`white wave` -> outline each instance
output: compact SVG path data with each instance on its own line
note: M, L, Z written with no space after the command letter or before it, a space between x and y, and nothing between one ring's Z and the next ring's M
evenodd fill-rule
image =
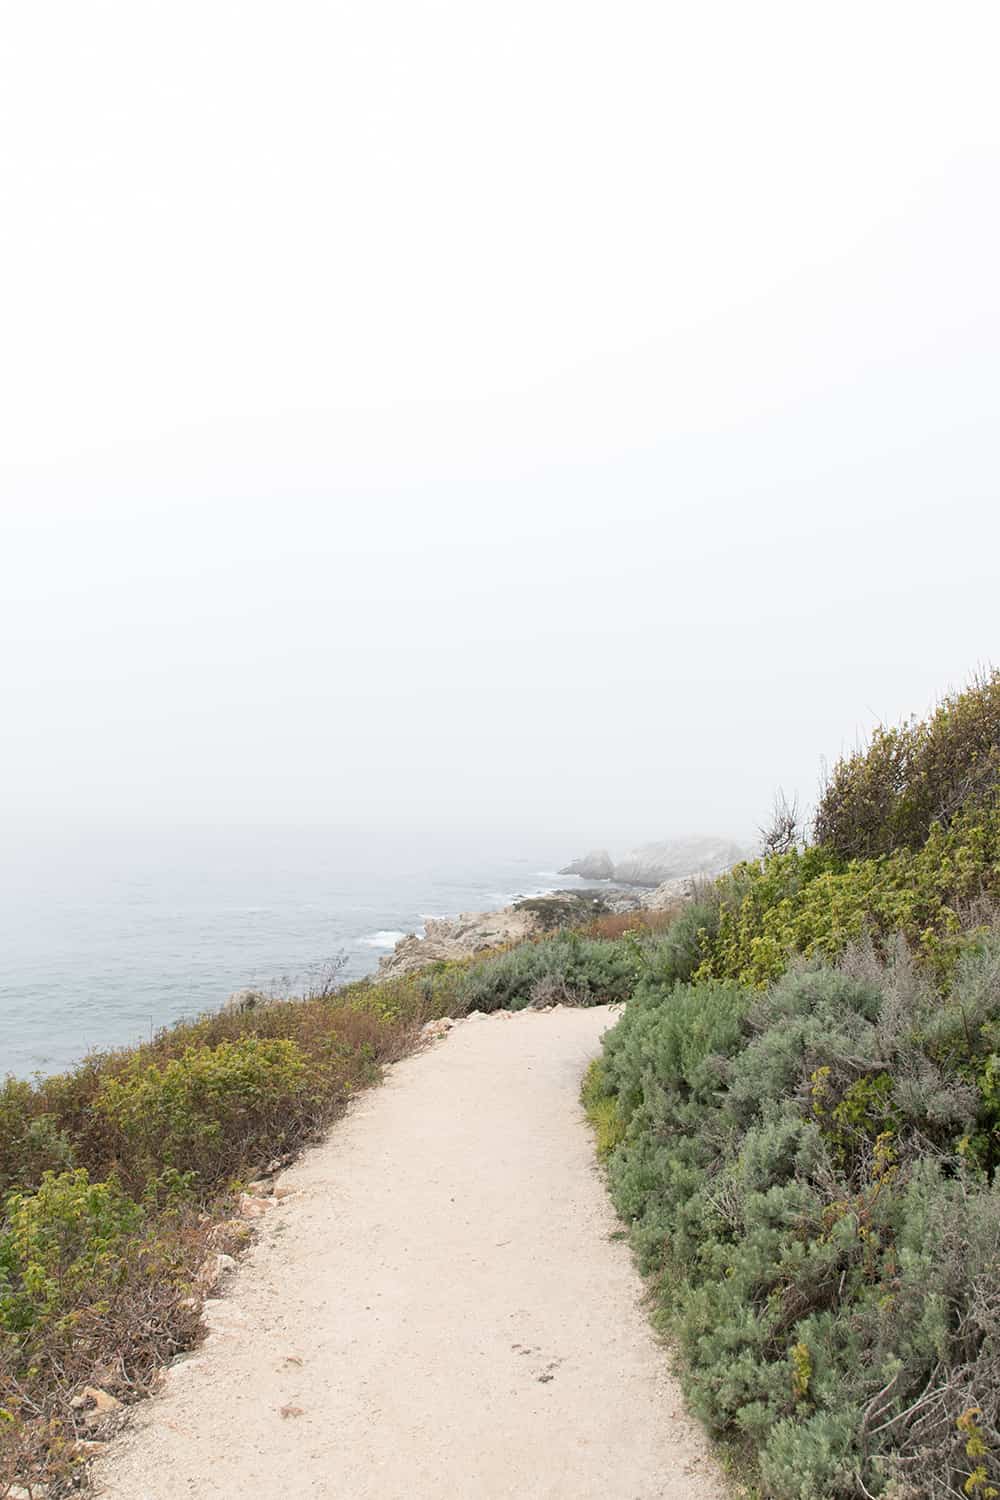
M358 945L380 949L393 949L397 943L405 936L405 932L394 930L380 930L357 939Z
M489 903L488 910L492 910L509 906L519 901L547 896L553 894L553 885L547 885L539 888L525 888L512 892L495 892L486 897Z

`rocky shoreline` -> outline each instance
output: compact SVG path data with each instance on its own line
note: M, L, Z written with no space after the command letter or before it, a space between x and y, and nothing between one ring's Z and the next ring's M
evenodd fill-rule
M380 962L377 980L411 973L436 962L458 960L523 941L561 926L581 925L594 917L640 910L665 910L689 898L699 882L715 878L750 853L746 846L718 837L698 836L641 845L616 863L606 849L595 849L560 869L558 873L601 883L598 889L554 890L541 896L524 898L496 911L466 912L454 918L427 918L423 935L408 932Z
M530 939L562 926L580 925L595 917L641 910L666 910L690 898L699 883L709 877L699 872L663 882L653 889L627 891L619 888L603 890L555 890L543 896L527 898L496 911L464 913L455 918L428 918L424 936L407 933L381 961L375 979L380 980L408 974L437 962L464 959Z

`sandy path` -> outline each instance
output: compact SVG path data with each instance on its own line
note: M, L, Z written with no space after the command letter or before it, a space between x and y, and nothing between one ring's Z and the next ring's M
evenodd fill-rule
M261 1237L223 1299L208 1304L212 1337L170 1374L164 1394L142 1407L98 1475L110 1500L299 1500L498 1500L716 1500L725 1492L701 1435L683 1414L680 1397L639 1304L640 1288L625 1245L608 1237L616 1227L578 1102L580 1076L610 1018L606 1010L561 1010L469 1020L433 1047L405 1060L282 1179L300 1191L269 1214Z

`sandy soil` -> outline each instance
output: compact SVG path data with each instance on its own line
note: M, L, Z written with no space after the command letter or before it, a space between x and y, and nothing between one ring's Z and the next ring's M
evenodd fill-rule
M299 1500L499 1500L717 1500L726 1489L690 1419L640 1306L641 1288L610 1207L578 1101L579 1078L609 1020L607 1010L558 1010L468 1020L440 1042L403 1062L281 1180L299 1191L269 1213L260 1238L223 1297L208 1304L211 1335L204 1347L170 1370L163 1394L141 1408L96 1475L106 1500Z

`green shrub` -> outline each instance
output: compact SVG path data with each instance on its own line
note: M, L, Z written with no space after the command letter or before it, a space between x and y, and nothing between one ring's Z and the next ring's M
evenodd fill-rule
M9 1077L0 1089L0 1203L11 1190L37 1185L45 1171L61 1171L74 1165L74 1145L53 1114L39 1107L38 1095L29 1083Z
M37 1192L8 1196L0 1239L0 1333L23 1334L42 1321L49 1320L97 1300L119 1272L123 1242L136 1234L142 1224L143 1210L123 1193L115 1182L92 1183L86 1171L46 1173Z
M647 1088L656 1088L658 1095L675 1094L683 1101L711 1096L720 1081L720 1061L737 1050L744 1037L744 1021L753 998L738 985L710 981L689 985L677 984L666 992L655 976L645 976L638 984L625 1018L604 1039L605 1073L610 1085L619 1093L627 1120L638 1107Z
M994 669L975 679L966 691L945 697L929 720L876 730L869 744L836 765L821 798L814 824L815 839L846 859L868 859L904 848L921 849L935 824L946 830L959 813L995 801L1000 782L1000 670Z
M472 959L437 961L414 972L358 981L339 992L337 999L338 1006L352 1005L363 1011L368 1011L385 1021L418 1023L448 1015L459 1015L464 1008L463 990L464 980Z
M608 913L607 903L600 893L580 891L549 896L531 897L517 901L514 906L517 911L526 912L534 916L542 932L552 932L571 927L582 927Z
M690 980L717 940L721 915L720 886L708 886L697 898L684 904L665 933L644 945L644 973L653 982L663 987L669 987L679 981Z
M947 831L936 823L923 847L915 852L905 848L876 859L844 861L826 846L815 846L739 867L718 882L719 915L716 934L707 944L698 972L703 977L731 978L759 987L778 977L795 955L833 958L866 932L885 938L902 931L940 975L946 976L968 939L962 915L984 899L1000 895L1000 803L959 816Z
M218 1183L245 1161L280 1150L289 1127L297 1124L310 1100L310 1081L304 1056L292 1040L264 1040L251 1036L214 1046L189 1046L181 1056L156 1067L138 1057L118 1076L104 1080L94 1106L116 1133L116 1146L123 1170L131 1179L147 1180L168 1167L197 1174L203 1186Z
M575 933L560 933L552 937L525 944L476 963L467 970L461 988L463 1010L487 1012L506 1008L517 1010L532 1005L563 1003L586 1006L624 1001L630 993L640 970L639 939L629 936L614 942L589 939Z
M643 1267L658 1274L660 1316L678 1342L686 1395L714 1431L755 1446L764 1493L774 1500L844 1500L866 1492L883 1500L985 1493L1000 1482L1000 1190L993 1182L1000 1014L1000 933L967 944L945 997L901 943L885 958L871 944L850 947L839 966L799 965L761 992L712 979L669 987L645 975L622 1019L605 1038L603 1062L590 1084L603 1109L614 1098L620 1127L609 1155L610 1185Z
M0 1223L0 1492L30 1477L32 1494L70 1494L80 1485L79 1416L67 1403L86 1385L100 1385L126 1401L151 1388L159 1367L198 1340L200 1303L192 1294L196 1270L211 1245L211 1223L191 1213L162 1212L130 1200L114 1179L97 1183L81 1170L45 1175L36 1192L9 1194Z
M618 1100L613 1092L608 1088L601 1059L595 1058L588 1067L581 1089L581 1101L588 1119L595 1132L598 1159L603 1162L624 1137L624 1124Z

